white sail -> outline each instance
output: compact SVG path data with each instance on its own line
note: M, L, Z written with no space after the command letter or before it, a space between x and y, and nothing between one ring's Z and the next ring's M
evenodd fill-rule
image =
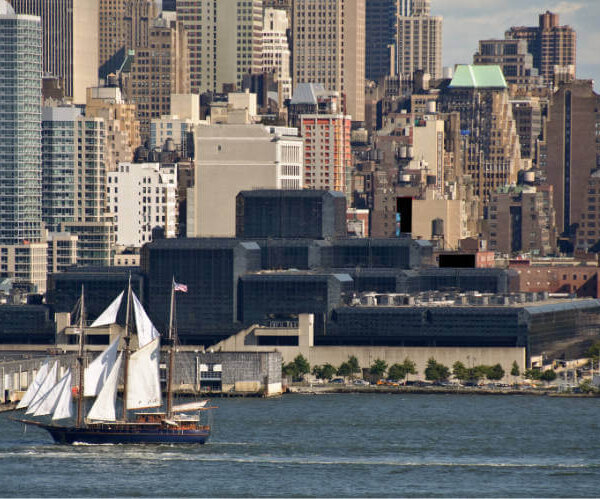
M118 337L112 344L85 369L84 376L84 396L88 397L97 396L102 388L116 360L119 341Z
M116 322L117 315L119 310L124 292L121 292L119 295L104 311L91 325L91 327L96 327L113 324Z
M154 340L131 355L129 364L127 392L127 409L136 409L161 406L161 394L159 372L159 366L160 348L159 339L155 338Z
M53 413L52 420L58 420L72 418L73 416L73 410L71 386L71 371L69 370L67 374L63 379L62 389Z
M104 385L90 411L87 416L89 420L110 421L115 421L116 419L115 402L116 404L117 387L119 379L119 372L122 361L122 353L120 353Z
M67 380L69 383L69 389L70 387L71 371L69 369L66 375L62 377L60 381L56 384L54 386L41 401L34 413L33 416L37 417L47 415L53 413L58 403L60 397Z
M188 412L198 410L204 408L207 404L209 400L205 400L201 401L193 402L173 406L173 413L184 412Z
M34 414L41 402L52 389L56 383L57 376L58 370L58 362L55 362L52 368L48 374L43 381L40 387L33 398L29 404L27 409L26 414Z
M40 368L37 373L35 378L28 388L25 394L19 403L16 409L26 408L29 404L39 389L45 377L47 376L49 367L49 362L46 360Z
M154 339L159 337L159 333L152 323L150 319L147 315L142 305L135 294L132 292L134 307L136 327L138 336L139 348L142 348L154 340Z

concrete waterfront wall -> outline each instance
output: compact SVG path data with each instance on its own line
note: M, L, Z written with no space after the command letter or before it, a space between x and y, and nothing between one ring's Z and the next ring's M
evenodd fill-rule
M282 387L282 377L281 373L282 357L280 352L219 352L183 351L178 353L176 364L175 384L184 389L199 390L201 375L200 369L202 365L220 365L222 392L240 392L253 393L260 392L270 395L281 393ZM163 352L163 362L167 361Z
M427 362L431 357L450 368L456 361L460 361L467 367L500 364L506 373L505 380L510 380L510 371L515 360L521 372L527 368L525 347L409 347L375 346L313 346L312 329L301 323L298 331L298 346L258 346L254 340L254 334L260 334L260 328L252 327L219 343L214 347L222 352L280 352L284 363L291 362L298 355L303 355L312 366L329 363L337 367L351 356L356 356L361 368L369 368L377 358L383 360L390 366L396 363L401 363L407 358L415 362L419 375L415 378L423 379Z

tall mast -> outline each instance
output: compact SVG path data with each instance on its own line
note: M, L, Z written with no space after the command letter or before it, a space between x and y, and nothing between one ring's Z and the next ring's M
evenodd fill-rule
M175 334L174 326L175 292L175 282L173 277L171 288L170 310L169 331L170 348L169 353L167 388L167 418L172 418L173 414L172 408L173 404L173 378L175 354Z
M85 345L84 322L84 287L82 284L81 291L80 305L79 328L80 336L78 358L77 358L79 369L79 374L77 412L76 427L81 429L83 418L83 408L84 386L84 349Z
M122 413L122 420L127 421L127 400L128 378L130 351L130 342L131 338L129 325L131 289L131 273L129 274L128 289L126 311L125 331L124 368L123 400Z

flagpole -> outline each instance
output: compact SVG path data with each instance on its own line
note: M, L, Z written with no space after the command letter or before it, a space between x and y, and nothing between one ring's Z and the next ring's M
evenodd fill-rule
M174 320L175 294L175 283L173 275L171 287L170 308L169 333L170 346L169 355L167 389L167 418L172 418L173 413L172 409L173 403L173 378L175 355L175 342L173 326Z

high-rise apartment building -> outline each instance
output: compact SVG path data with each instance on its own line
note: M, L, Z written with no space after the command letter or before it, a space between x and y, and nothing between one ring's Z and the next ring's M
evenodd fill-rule
M60 77L64 80L65 96L72 99L75 104L85 104L86 98L86 88L97 85L99 64L98 53L98 17L99 11L98 0L9 0L17 14L27 14L41 17L43 41L43 72Z
M554 85L555 67L572 67L571 73L575 75L576 59L576 31L569 26L559 26L559 14L547 12L539 16L539 25L535 27L528 27L524 26L512 27L504 34L506 39L522 39L527 41L528 50L533 56L533 66L538 69L540 75L547 86Z
M294 87L301 83L322 83L326 89L338 92L345 97L345 113L351 115L353 121L363 121L365 104L365 0L295 0L293 7L293 83Z
M518 39L507 39L503 40L483 40L479 41L479 51L474 55L473 62L476 65L500 65L507 83L526 87L530 87L539 84L540 80L537 69L533 67L533 57L528 51L528 45L526 40Z
M264 15L263 34L262 61L261 72L274 73L277 81L281 87L282 95L282 99L287 99L291 98L292 92L292 82L290 73L291 53L286 35L289 25L287 14L284 10L280 10L267 8Z
M136 47L135 56L127 83L127 98L136 105L138 119L140 123L140 133L144 141L149 137L151 119L170 114L170 104L171 94L185 94L190 93L190 87L187 43L188 37L180 22L163 18L158 18L152 22L147 46Z
M595 193L588 196L588 182L591 174L600 164L600 96L594 92L592 80L578 80L561 86L551 99L545 137L546 161L545 172L548 183L554 187L554 203L556 214L556 223L559 233L568 232L574 237L574 225L579 223L582 230L596 226L598 216L595 212L587 212L588 206L595 206L594 202L588 203L588 197L595 197Z
M46 255L47 245L42 239L41 195L41 115L42 29L39 17L28 15L16 15L14 10L5 0L0 0L0 104L0 278L10 277L18 282L34 284L39 292L45 292L46 283Z
M15 15L14 11L5 1L0 1L0 36L2 47L0 51L0 230L0 245L14 245L28 242L40 241L42 236L41 216L41 97L42 49L42 35L39 17L27 15Z
M370 0L366 2L365 31L366 49L365 53L366 63L365 72L367 80L381 81L390 74L392 46L394 45L396 39L397 23L397 18L401 13L401 0Z
M332 115L321 114L317 115L304 115L300 116L301 126L301 135L304 140L304 188L338 191L348 195L350 191L349 184L352 162L350 138L351 132L351 117L340 114Z
M114 238L111 218L107 213L106 190L106 130L103 118L87 118L81 115L81 110L74 107L44 107L42 111L42 144L43 158L42 207L43 219L50 231L68 233L78 236L77 247L77 263L84 266L95 265L105 266L111 264Z
M152 241L152 231L156 228L164 229L164 237L172 238L177 236L177 164L162 165L155 163L120 163L116 171L109 173L107 187L108 205L114 217L116 244L120 246L133 247L140 247L144 244Z
M190 80L192 92L203 93L207 91L221 92L223 84L234 84L241 89L244 73L260 71L261 65L263 17L262 0L249 0L241 2L236 0L178 0L177 5L177 18L184 26L189 35Z
M434 80L442 77L442 17L430 15L430 0L412 0L411 5L403 8L404 12L397 16L397 26L394 50L395 62L394 75L410 75L419 70L429 74Z
M99 29L99 75L103 78L120 67L124 60L128 50L132 50L139 46L148 46L149 32L152 21L158 14L157 4L152 0L96 0L99 5L98 21Z

